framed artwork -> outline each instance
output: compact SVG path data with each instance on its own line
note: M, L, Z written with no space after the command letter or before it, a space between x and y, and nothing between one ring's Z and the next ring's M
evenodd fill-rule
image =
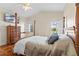
M12 23L16 22L15 21L15 16L11 14L7 13L5 13L4 16L4 21ZM19 24L19 17L17 19Z

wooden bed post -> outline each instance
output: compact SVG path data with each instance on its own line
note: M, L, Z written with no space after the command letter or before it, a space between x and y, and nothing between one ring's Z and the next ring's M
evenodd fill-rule
M35 27L36 21L34 19L34 37L35 35Z
M63 18L63 34L65 34L64 30L65 26L65 15Z
M75 20L76 24L75 31L76 34L75 45L78 56L79 54L79 3L76 3L76 16Z
M18 39L17 32L17 26L18 28L17 24L18 20L17 22L17 13L15 13L15 43Z

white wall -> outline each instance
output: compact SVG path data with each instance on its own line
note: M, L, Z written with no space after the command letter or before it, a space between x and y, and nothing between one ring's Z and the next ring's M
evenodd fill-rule
M35 29L35 34L37 35L44 36L48 36L50 33L50 27L51 21L56 20L60 21L61 19L62 21L63 13L64 12L54 12L50 11L50 12L45 11L47 12L43 11L41 12L40 12L37 14L33 16L27 18L26 23L28 22L32 22L32 21L36 20ZM62 33L62 26L63 22L60 22L59 26L57 27L61 28L59 32ZM25 27L27 27L26 25Z
M64 16L66 17L66 21L68 21L68 25L67 23L68 26L66 27L75 26L75 21L76 11L76 7L75 3L70 3L72 4L67 4L64 11ZM65 30L65 34L67 31L68 30ZM73 22L73 23L70 22L74 21ZM73 31L72 31L73 33L75 32Z
M0 10L0 46L3 45L7 44L7 26L10 25L15 25L13 23L9 23L4 21L4 12L1 8ZM22 26L21 30L23 33L24 29L23 31L24 28L23 27L23 22L20 22L19 26Z
M71 4L67 4L64 10L64 15L66 18L66 20L69 20L70 19L74 21L75 22L76 10L76 8L75 3L69 3Z
M2 10L0 8L0 45L3 45L7 43L7 27L6 29L7 25L11 24L12 23L5 22L4 23L4 18L3 14L4 14ZM13 25L14 24L12 24L12 25Z

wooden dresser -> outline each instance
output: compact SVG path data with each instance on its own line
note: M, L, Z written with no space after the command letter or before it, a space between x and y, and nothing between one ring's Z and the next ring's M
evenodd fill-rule
M7 26L7 44L12 44L18 41L19 39L20 41L21 34L20 30L20 26L17 27L17 32L16 34L16 30L15 32L16 27L14 26L9 26L11 25ZM16 36L17 34L17 39L16 40Z

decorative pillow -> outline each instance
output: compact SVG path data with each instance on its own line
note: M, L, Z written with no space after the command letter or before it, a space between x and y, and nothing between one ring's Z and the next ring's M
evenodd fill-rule
M54 44L54 42L56 42L59 38L58 34L57 33L53 33L48 39L48 44Z

